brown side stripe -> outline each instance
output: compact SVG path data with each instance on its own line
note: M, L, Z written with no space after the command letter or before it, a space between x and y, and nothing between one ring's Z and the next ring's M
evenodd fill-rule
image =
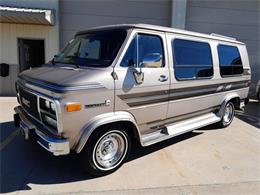
M149 104L160 103L168 101L176 100L193 97L218 93L237 89L244 88L248 87L248 80L244 81L232 82L227 83L208 85L204 86L190 87L176 89L147 92L141 93L128 94L120 95L118 97L126 102L130 107L147 105Z

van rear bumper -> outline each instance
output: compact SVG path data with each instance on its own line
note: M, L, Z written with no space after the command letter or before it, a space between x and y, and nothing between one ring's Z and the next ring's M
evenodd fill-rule
M24 112L21 107L22 106L18 106L14 108L15 113L14 116L14 123L16 127L20 127L20 131L26 140L31 139L36 140L37 143L46 150L56 156L62 155L66 155L70 153L70 149L68 140L69 139L52 137L43 133L43 131L42 131L31 122L30 122L29 118Z

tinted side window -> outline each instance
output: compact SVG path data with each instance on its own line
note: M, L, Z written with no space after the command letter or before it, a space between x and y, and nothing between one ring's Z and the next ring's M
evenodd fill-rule
M237 47L224 45L219 45L218 47L218 51L220 68L220 72L222 76L227 76L238 75L243 73L243 68L241 58Z
M128 48L128 49L121 63L121 66L124 67L132 66L139 67L149 67L156 68L163 67L164 65L164 57L163 46L161 38L158 36L154 35L138 34L132 41ZM154 63L152 63L152 66L145 66L148 64L143 62L147 62L147 60L151 60L152 62L154 59Z
M208 43L193 41L177 39L175 39L172 44L172 46L175 68L175 77L179 80L191 79L206 78L213 76L213 66L210 46L209 45Z

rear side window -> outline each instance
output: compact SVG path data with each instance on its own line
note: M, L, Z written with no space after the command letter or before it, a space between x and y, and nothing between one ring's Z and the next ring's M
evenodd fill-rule
M176 79L180 80L195 79L205 78L209 78L213 76L213 66L210 46L208 43L195 41L185 40L179 39L175 39L172 43L172 48L175 67L175 75Z
M219 63L220 67L220 72L221 76L226 76L241 75L243 72L243 67L240 55L237 47L233 46L223 45L219 45L218 48Z

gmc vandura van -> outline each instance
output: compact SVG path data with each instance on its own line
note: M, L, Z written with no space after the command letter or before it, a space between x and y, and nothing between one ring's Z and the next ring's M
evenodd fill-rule
M246 45L233 38L214 34L204 34L164 27L142 24L126 24L100 27L78 32L65 48L47 64L41 67L25 71L20 74L16 86L18 99L20 106L16 107L14 116L15 124L20 127L22 133L26 139L32 139L45 149L54 155L66 155L73 151L78 153L84 167L93 175L103 175L113 172L121 166L129 154L132 141L138 141L143 146L148 146L210 124L215 124L221 127L226 127L232 123L235 109L242 109L247 99L250 81L250 69Z

